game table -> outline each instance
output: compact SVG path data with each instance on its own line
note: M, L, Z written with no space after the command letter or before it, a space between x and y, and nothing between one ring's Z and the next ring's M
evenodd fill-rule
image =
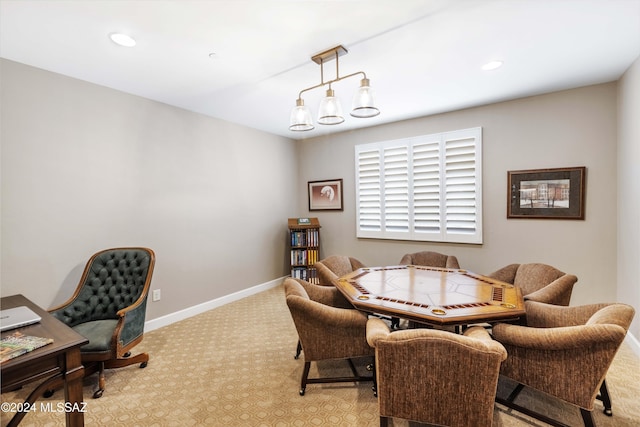
M451 269L409 265L391 266L361 268L335 280L334 284L355 307L363 311L396 317L420 323L442 326L502 321L514 321L525 316L524 301L521 290L513 285L461 269Z

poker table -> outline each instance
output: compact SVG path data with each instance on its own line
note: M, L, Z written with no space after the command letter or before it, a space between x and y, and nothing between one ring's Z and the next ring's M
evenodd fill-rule
M366 312L381 314L417 322L440 326L517 320L525 316L524 302L521 290L513 285L461 269L451 269L409 265L390 266L361 268L335 280L334 284L340 291L356 308Z

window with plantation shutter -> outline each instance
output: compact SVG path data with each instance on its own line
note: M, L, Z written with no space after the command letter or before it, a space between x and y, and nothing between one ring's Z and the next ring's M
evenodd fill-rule
M481 127L463 130L355 146L357 229L357 237L369 238L482 244L482 195L481 176L482 142Z

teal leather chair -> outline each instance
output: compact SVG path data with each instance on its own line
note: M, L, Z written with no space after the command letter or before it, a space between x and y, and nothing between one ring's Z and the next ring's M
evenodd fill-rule
M124 247L103 250L93 255L87 263L78 286L73 295L67 302L50 310L51 314L88 339L89 343L81 348L82 361L85 368L85 377L99 371L99 385L94 394L94 398L102 397L105 387L104 369L117 368L139 363L141 368L146 367L150 356L145 352L132 357L129 351L143 339L147 298L155 262L155 254L151 249L140 247Z

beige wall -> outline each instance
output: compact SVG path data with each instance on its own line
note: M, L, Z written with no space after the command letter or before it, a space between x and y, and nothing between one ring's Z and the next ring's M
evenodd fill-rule
M46 308L71 296L88 256L99 250L113 246L142 245L156 250L157 262L152 287L162 290L162 301L149 303L147 320L273 280L286 274L285 253L286 218L295 214L296 204L291 194L297 191L297 169L285 166L295 164L296 144L289 140L13 62L0 60L2 225L1 295L21 293Z
M421 118L296 143L292 141L16 63L0 59L1 237L0 289L3 296L21 292L45 307L63 300L73 291L88 255L103 248L124 245L145 245L154 248L159 258L152 287L162 289L163 301L149 304L149 320L275 279L287 273L285 226L287 216L319 216L322 256L339 253L354 255L369 265L395 264L404 253L425 249L457 254L463 267L479 272L489 272L511 262L545 262L579 276L572 304L616 300L630 302L639 310L640 220L638 163L640 67L637 61L620 82L593 86ZM361 143L472 127L483 126L484 150L484 245L437 244L355 239L353 145ZM506 220L506 171L566 166L587 166L586 220ZM306 181L344 178L344 212L307 212ZM640 336L637 319L633 335Z
M618 280L617 299L633 305L636 310L636 316L630 331L636 338L640 339L640 118L640 57L634 63L619 82L618 101L618 119L619 123L618 144L618 174L617 178L618 190L618 238L617 242L618 264Z
M577 275L580 279L574 290L572 304L616 300L616 183L616 83L609 83L437 115L309 140L302 143L301 181L344 178L344 212L310 212L321 220L322 257L334 254L349 254L372 266L398 263L404 253L426 249L457 255L462 267L481 273L488 273L510 263L543 262ZM483 127L483 189L484 245L438 244L359 239L355 237L354 172L354 144L467 128L476 126ZM585 220L506 219L507 170L583 166L587 166L586 209ZM300 190L300 209L306 209L306 190L303 186Z

